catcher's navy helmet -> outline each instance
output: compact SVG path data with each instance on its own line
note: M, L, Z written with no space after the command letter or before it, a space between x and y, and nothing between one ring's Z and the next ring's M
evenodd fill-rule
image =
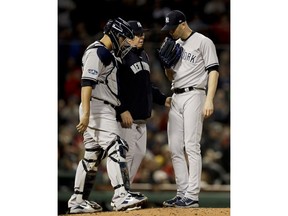
M132 39L134 38L134 34L132 29L128 22L119 17L117 19L111 20L108 21L104 28L104 34L107 34L110 38L112 42L112 46L116 56L120 56L123 57L128 53L131 48L130 46L127 46L127 44L120 44L119 39L120 37Z

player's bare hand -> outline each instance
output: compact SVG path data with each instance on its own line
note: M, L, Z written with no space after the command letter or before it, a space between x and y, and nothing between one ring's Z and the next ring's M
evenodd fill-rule
M85 116L82 116L79 123L76 127L77 131L80 133L82 133L87 129L89 121L89 117Z
M170 108L171 106L172 97L167 97L165 101L165 106Z
M209 117L213 114L214 110L213 101L207 100L206 101L204 105L203 114L204 118L208 118Z
M121 124L123 128L131 128L131 127L133 123L133 119L129 111L124 111L126 112L121 113L121 117L122 121Z

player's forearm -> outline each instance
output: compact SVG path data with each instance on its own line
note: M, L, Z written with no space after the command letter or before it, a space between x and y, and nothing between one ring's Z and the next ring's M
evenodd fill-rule
M92 87L90 86L84 86L83 88L82 86L81 93L81 97L82 107L83 115L85 116L89 116L90 112L90 102L92 91Z
M173 80L173 75L174 71L171 69L165 68L165 72L166 76L170 82L171 81Z
M209 73L208 84L207 96L207 100L209 100L213 101L216 91L218 82L219 73L215 70L214 70Z

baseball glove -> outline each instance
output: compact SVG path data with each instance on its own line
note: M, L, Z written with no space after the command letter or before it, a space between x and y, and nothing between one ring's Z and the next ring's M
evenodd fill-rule
M170 68L176 64L180 58L183 50L183 48L177 43L172 39L168 37L166 37L158 51L159 53L160 59L165 68Z

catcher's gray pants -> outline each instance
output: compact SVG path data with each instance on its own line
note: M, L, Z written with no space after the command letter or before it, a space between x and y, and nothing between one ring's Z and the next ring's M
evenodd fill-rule
M82 203L83 199L87 199L92 188L96 174L97 167L102 160L108 155L106 164L107 168L107 172L110 179L111 184L115 190L114 193L115 198L121 194L126 194L130 186L128 173L126 164L126 153L128 149L127 143L119 137L119 131L116 119L116 114L114 109L109 104L105 104L101 101L93 100L91 103L91 110L88 128L83 135L84 139L85 151L84 158L79 163L76 172L74 188L76 199L78 203ZM82 110L80 105L80 116L82 116Z

